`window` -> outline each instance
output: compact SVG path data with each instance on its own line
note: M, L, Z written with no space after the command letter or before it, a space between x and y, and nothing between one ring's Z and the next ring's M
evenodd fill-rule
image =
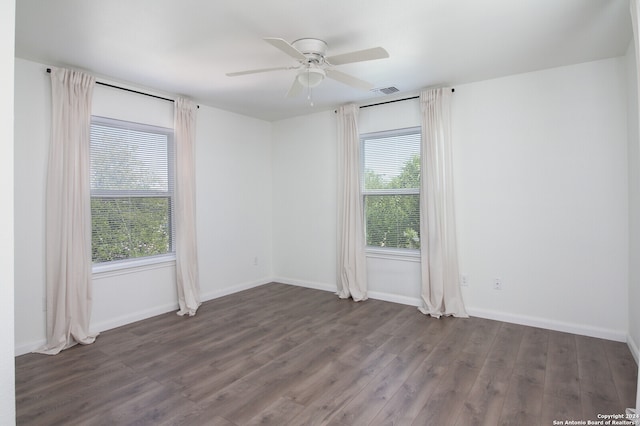
M93 116L91 124L90 149L90 168L92 232L92 260L94 264L169 254L174 252L174 228L173 224L174 184L173 130L169 129L103 118Z
M367 246L402 249L420 249L420 223L419 200L420 176L420 148L421 132L420 127L360 135L363 166L363 189L366 238Z

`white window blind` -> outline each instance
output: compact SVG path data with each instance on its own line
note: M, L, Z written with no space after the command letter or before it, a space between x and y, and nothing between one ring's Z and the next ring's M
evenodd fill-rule
M173 130L99 117L92 117L91 128L90 153L92 236L92 259L94 264L167 254L174 252L173 208L174 204L174 165Z
M366 134L361 135L362 161L362 184L364 201L366 238L368 246L393 248L420 249L420 214L419 210L420 166L420 149L421 131L419 127L413 128Z

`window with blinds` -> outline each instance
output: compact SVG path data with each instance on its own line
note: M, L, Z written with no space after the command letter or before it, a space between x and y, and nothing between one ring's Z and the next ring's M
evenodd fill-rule
M368 246L377 247L412 249L420 249L420 212L419 208L421 127L409 128L361 135L362 163L362 184L364 201L366 240Z
M92 259L94 264L174 253L174 234L173 217L174 195L174 163L173 130L93 116L91 123L90 146L91 215L92 219Z

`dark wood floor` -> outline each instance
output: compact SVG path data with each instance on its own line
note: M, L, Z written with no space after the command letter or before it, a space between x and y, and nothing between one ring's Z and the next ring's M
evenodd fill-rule
M428 318L413 307L372 300L357 303L339 299L330 293L278 284L272 284L204 303L194 318L184 318L171 313L102 333L94 345L74 347L54 357L34 354L16 357L17 424L24 425L126 425L130 424L223 425L441 425L551 425L554 420L594 420L598 414L622 413L635 404L636 365L626 344L482 319Z

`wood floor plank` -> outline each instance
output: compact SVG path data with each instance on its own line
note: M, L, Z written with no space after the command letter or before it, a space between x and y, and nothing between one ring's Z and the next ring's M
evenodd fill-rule
M243 423L255 415L262 409L274 402L277 397L285 393L293 386L323 366L327 359L339 355L342 348L348 340L348 335L343 335L330 338L322 336L312 339L248 375L228 386L217 394L212 395L210 399L212 406L217 406L222 416L236 423Z
M355 381L365 376L369 378L373 376L387 364L393 357L372 345L362 342L350 342L343 353L325 364L322 368L313 373L308 375L302 380L291 386L285 395L289 398L306 406L326 393L343 385L348 381ZM360 374L360 370L366 370L368 374ZM385 365L381 365L384 361Z
M509 385L498 424L501 425L538 425L542 414L542 406L544 390L543 386L534 379L532 375L522 375L515 372L510 381Z
M394 395L370 423L377 425L411 425L415 419L437 388L444 375L448 370L447 366L439 365L435 365L426 359L414 372L411 376Z
M440 380L436 388L420 412L416 415L413 424L430 425L453 424L463 408L463 404L478 376L481 368L485 363L487 354L492 346L499 327L496 322L476 319L467 320L474 323L464 345L456 357L451 359L450 364L446 372ZM464 336L459 336L461 341Z
M544 390L544 383L547 360L548 340L548 331L543 329L528 327L523 335L500 418L499 424L504 425L518 424L523 425L538 425L542 414L542 406Z
M549 333L547 364L546 368L544 394L552 397L559 398L566 402L568 400L573 407L581 407L580 384L576 343L574 335L554 331Z
M234 423L230 421L219 416L212 415L206 412L196 410L192 412L188 415L183 418L179 418L172 421L168 423L168 425L175 426L180 426L184 425L193 426L239 426Z
M477 378L481 367L491 346L494 330L491 323L477 319L467 319L463 331L447 336L454 339L456 345L449 349L452 355L448 356L447 369L424 405L415 417L412 424L421 425L430 425L453 424L461 409L466 396Z
M479 373L479 368L475 368L466 363L454 361L454 364L449 367L438 384L435 390L431 394L426 404L416 416L412 424L415 425L441 425L454 423L471 388Z
M287 398L281 397L272 404L245 423L244 424L248 426L267 425L279 426L289 424L290 420L300 413L305 407Z
M625 344L482 319L432 318L419 313L415 307L374 300L359 302L341 300L329 292L273 283L203 303L196 316L185 318L169 313L104 332L93 345L73 347L56 356L29 354L16 358L16 424L21 425L126 425L130 424L239 426L249 424L310 425L445 425L548 424L557 419L588 419L599 413L618 413L635 401L636 364Z
M390 362L388 366L372 379L368 385L342 409L334 415L329 424L343 423L353 425L367 425L377 414L408 378L412 375L414 371L430 353L430 349L419 341L410 346Z
M528 327L525 331L522 338L518 354L514 368L514 373L524 376L531 382L538 385L543 386L545 379L545 373L547 365L547 359L549 335L549 331L538 328Z
M448 370L449 365L443 361L443 354L450 349L450 343L445 338L464 340L463 335L457 333L461 330L453 326L455 322L449 321L440 322L436 320L430 321L431 327L428 331L430 348L429 354L416 369L373 420L371 424L407 425L411 424L425 405L431 395L436 389L442 378ZM441 345L443 349L439 349Z
M470 425L497 425L500 419L510 380L516 362L525 328L517 325L501 323L476 381L472 387L459 414L455 424L459 426Z
M56 424L55 420L61 415L64 419L67 414L80 410L80 405L91 406L95 401L86 401L87 395L94 392L98 394L104 391L108 393L119 391L129 385L131 381L138 378L133 370L123 364L116 362L109 362L96 368L92 371L85 370L72 372L68 379L48 383L44 386L35 388L26 393L20 392L16 394L17 418L26 418L28 423L40 419L50 419L50 424Z
M612 378L616 387L620 403L625 408L635 407L635 400L631 397L633 394L633 389L637 386L637 370L635 361L626 344L620 342L606 341L602 341L612 375ZM636 374L629 374L630 371L635 371Z
M596 420L598 414L607 413L623 413L625 408L618 398L618 390L615 385L602 340L584 336L575 336L576 344L583 413L584 419Z
M357 364L348 364L344 367L339 367L324 386L316 388L312 399L308 401L304 410L292 420L291 424L300 425L312 425L327 424L333 416L358 394L384 369L396 358L396 354L390 354L380 350L376 350L365 357Z
M101 352L92 350L90 355L84 348L72 348L67 350L64 357L53 357L47 362L43 361L50 357L40 354L28 354L16 359L16 390L18 398L28 396L33 393L42 393L55 389L66 382L72 383L84 375L112 362L113 359Z
M542 412L540 425L553 425L555 420L563 422L567 420L584 420L581 400L576 401L573 397L569 398L565 398L549 393L544 393L542 407Z
M469 366L475 368L481 368L486 361L486 357L490 350L500 327L500 322L476 318L469 318L468 321L473 322L472 326L472 332L457 359L461 362L465 363Z

